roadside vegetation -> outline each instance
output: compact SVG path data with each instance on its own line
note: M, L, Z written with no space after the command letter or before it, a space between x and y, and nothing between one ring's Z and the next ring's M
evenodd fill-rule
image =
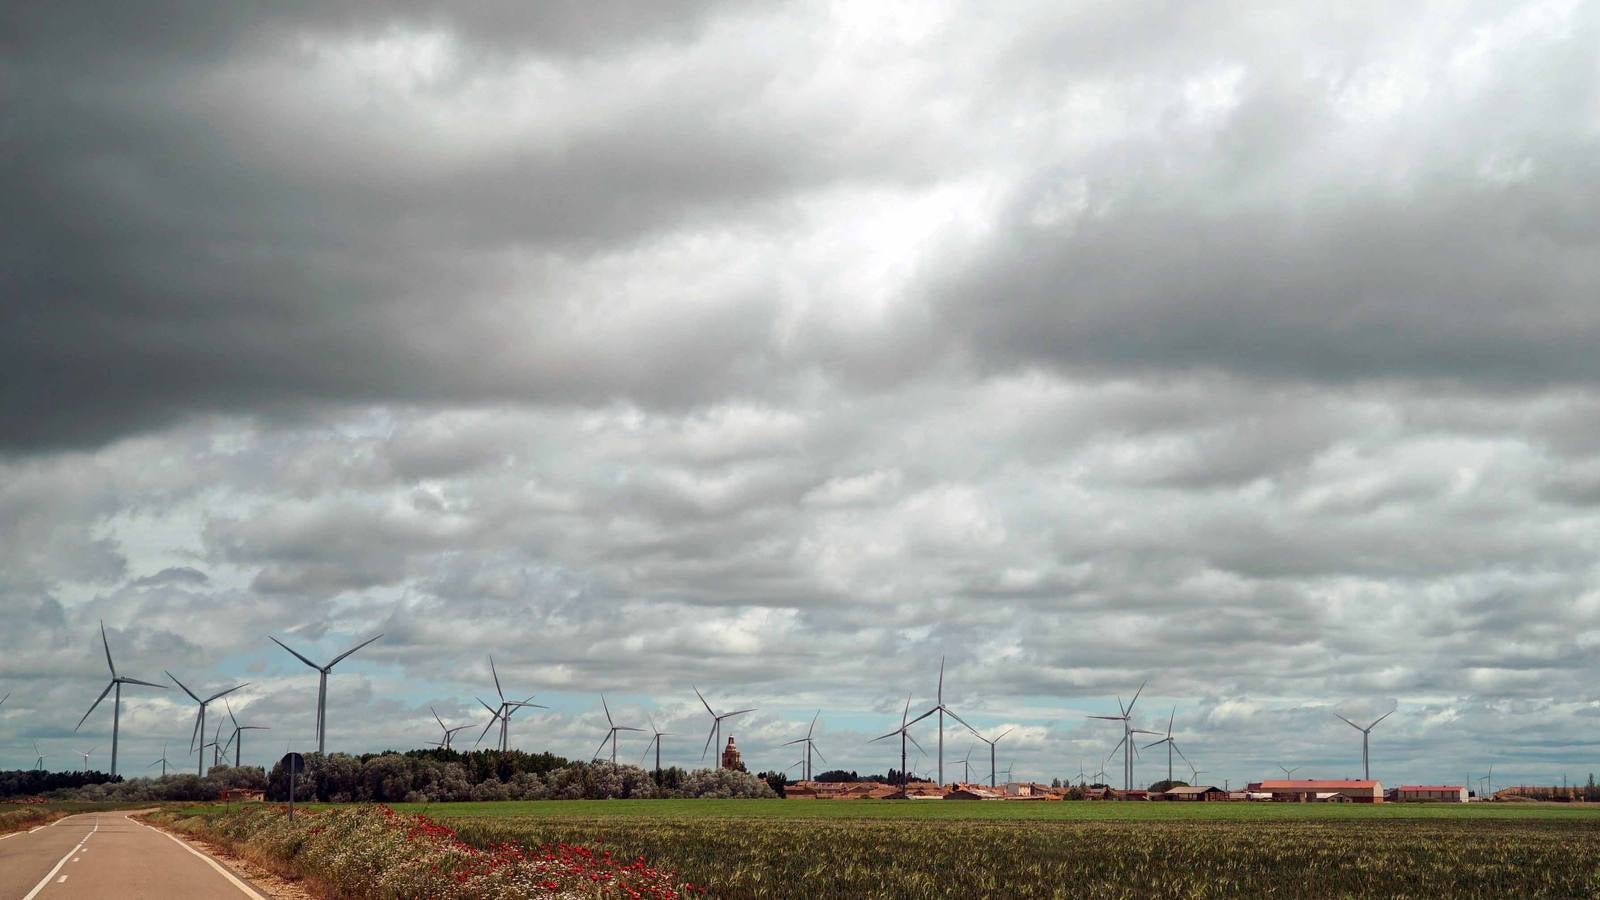
M282 807L254 804L232 808L213 808L192 816L182 811L153 813L150 821L219 845L283 876L304 881L317 893L355 900L506 900L513 898L603 898L618 897L672 900L700 892L680 881L673 872L654 868L642 858L617 856L608 848L577 842L468 844L458 839L453 830L424 816L396 812L380 804L298 811L292 823Z

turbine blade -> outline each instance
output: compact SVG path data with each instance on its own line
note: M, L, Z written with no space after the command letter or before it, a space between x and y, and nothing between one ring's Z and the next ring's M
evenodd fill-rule
M747 709L742 709L727 713L717 717L719 719L725 719L755 711L757 711L757 708L749 708Z
M938 706L923 713L922 714L906 723L902 728L910 728L908 727L928 717L938 710Z
M162 671L187 694L198 703L202 702L198 696L167 670Z
M364 641L337 656L328 664L326 668L331 669L340 661L374 642L384 635L380 633Z
M789 741L781 743L784 746L805 743L809 741L809 737Z
M239 724L231 708L231 702L225 699L225 705L230 721L235 727L237 730Z
M281 647L312 668L321 671L322 667L316 664L280 640L273 636L269 635L269 639L276 643Z
M207 699L207 703L223 697L244 687L248 686L249 682L245 682L220 692Z
M953 718L959 723L963 725L967 725L966 721L953 711L947 708L944 708L944 712Z
M1011 733L1015 730L1015 726L1007 729L994 739L993 743L997 743L1007 735Z
M1350 720L1339 714L1335 713L1336 717L1340 719L1352 727L1358 730L1362 730L1360 727Z
M1385 719L1398 710L1391 710L1382 716L1381 716L1370 725L1365 730L1369 732Z
M609 726L614 726L604 694L601 694L602 699L602 703Z
M1169 716L1169 725L1167 730L1167 734L1170 738L1175 716L1175 704Z
M430 705L430 710L442 730L449 731L439 716L434 708Z
M596 751L591 756L591 760L597 760L601 751L605 748L606 744L612 741L614 737L614 733L608 735L606 739L603 739Z
M76 732L98 705L112 690L116 683L112 680L106 687L89 709L80 720L74 730Z
M716 713L709 705L709 704L698 690L698 688L692 685L692 688L707 710L713 717L716 717Z
M1143 749L1150 749L1154 747L1168 742L1168 740L1164 739L1145 745L1144 745Z
M945 665L945 658L942 654L939 673L938 684L938 688L936 698L937 702L942 706L942 684Z
M478 739L475 742L474 746L479 746L487 733L499 719L498 714L491 709L491 718L486 724Z
M708 731L708 735L703 750L701 760L703 762L711 744L715 737L716 733L715 724L712 729Z
M1085 717L1095 719L1123 721L1127 718L1125 715L1113 716L1091 715Z
M641 732L644 730L638 727L624 726L616 726L616 730L619 731Z
M815 714L808 729L807 735L808 739L812 735L815 725L820 714L820 707Z
M914 746L916 746L918 750L924 753L926 752L916 740L908 733L906 733L906 737L910 742Z
M109 644L106 635L103 620L100 620L100 628L102 636L102 640L108 665L113 679L116 677L116 671L109 648Z
M1147 679L1140 687L1134 696L1130 701L1125 711L1125 714L1130 714L1144 688L1148 683Z
M171 689L167 686L126 676L120 676L117 680L125 684L133 684L154 687L160 689Z
M827 761L818 748L813 744L811 747L811 752L815 753L819 759L826 763Z
M868 743L880 741L901 734L901 730L897 729L886 734L869 740Z
M497 670L491 655L489 659L491 667L491 671L496 688L501 700L504 701L505 699L501 685L498 679Z
M1182 752L1180 748L1173 742L1172 746L1174 750L1185 763L1185 764L1193 765Z

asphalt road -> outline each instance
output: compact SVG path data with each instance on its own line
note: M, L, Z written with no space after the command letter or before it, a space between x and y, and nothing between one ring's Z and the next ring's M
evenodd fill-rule
M50 825L0 838L0 900L210 900L264 900L263 895L215 861L165 833L136 822L125 811L74 815Z

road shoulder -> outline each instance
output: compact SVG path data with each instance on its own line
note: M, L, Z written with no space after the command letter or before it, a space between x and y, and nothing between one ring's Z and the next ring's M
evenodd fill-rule
M269 900L327 900L330 896L312 890L312 886L300 880L288 879L239 854L220 844L197 836L177 833L140 817L133 820L146 827L163 834L214 861Z

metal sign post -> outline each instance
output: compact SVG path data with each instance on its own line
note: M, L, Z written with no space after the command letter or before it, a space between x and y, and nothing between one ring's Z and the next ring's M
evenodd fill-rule
M285 753L279 764L289 772L289 792L288 818L291 823L293 818L296 781L296 777L304 768L303 756L295 752Z

